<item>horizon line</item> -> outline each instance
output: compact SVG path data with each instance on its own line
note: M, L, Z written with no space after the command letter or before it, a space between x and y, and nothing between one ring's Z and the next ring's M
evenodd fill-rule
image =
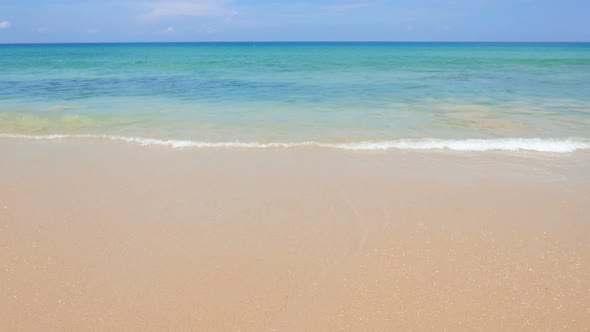
M197 44L230 43L234 44L245 43L264 43L268 44L277 43L412 43L416 44L437 43L444 43L467 44L471 43L488 44L548 44L590 44L590 41L500 41L479 41L475 40L469 41L415 41L373 40L366 41L354 40L343 41L329 40L319 40L315 41L301 40L280 40L274 41L262 40L240 41L234 41L99 41L77 42L0 42L0 46L21 45L58 45L111 44Z

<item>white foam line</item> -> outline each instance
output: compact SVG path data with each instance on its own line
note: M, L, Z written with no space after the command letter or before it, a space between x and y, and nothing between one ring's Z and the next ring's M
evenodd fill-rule
M293 148L302 147L315 147L362 151L381 150L442 150L465 151L527 151L561 153L573 152L579 150L590 149L590 140L584 139L552 139L530 138L477 139L457 139L453 140L439 139L404 139L388 141L371 141L348 143L330 143L308 142L285 143L279 142L269 143L247 142L205 142L185 140L167 140L151 138L102 135L66 135L62 134L44 135L0 134L0 138L26 139L33 140L54 140L87 139L117 141L145 146L162 146L172 148L205 148L222 149L227 148L250 149Z

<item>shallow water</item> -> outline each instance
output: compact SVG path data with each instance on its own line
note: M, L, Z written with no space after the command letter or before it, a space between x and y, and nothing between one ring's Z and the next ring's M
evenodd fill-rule
M0 132L3 138L107 138L117 141L145 139L139 143L173 146L230 146L217 143L236 142L263 146L284 143L290 146L311 144L345 148L439 148L485 150L521 149L556 152L590 148L590 44L372 43L196 43L186 44L0 45Z

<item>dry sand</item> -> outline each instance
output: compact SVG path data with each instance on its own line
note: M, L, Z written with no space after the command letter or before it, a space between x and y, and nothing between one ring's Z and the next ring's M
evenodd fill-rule
M324 150L242 151L171 150L105 143L25 142L0 140L0 331L166 330L177 331L353 331L446 330L579 331L590 330L590 155L581 153L556 155L488 153L365 153Z

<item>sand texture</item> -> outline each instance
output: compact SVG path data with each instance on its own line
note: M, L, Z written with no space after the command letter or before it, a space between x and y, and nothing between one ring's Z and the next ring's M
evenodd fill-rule
M5 331L273 331L444 331L589 331L590 325L590 156L582 153L564 154L413 152L362 153L314 149L249 151L215 150L178 151L101 142L24 142L0 140L0 330Z

